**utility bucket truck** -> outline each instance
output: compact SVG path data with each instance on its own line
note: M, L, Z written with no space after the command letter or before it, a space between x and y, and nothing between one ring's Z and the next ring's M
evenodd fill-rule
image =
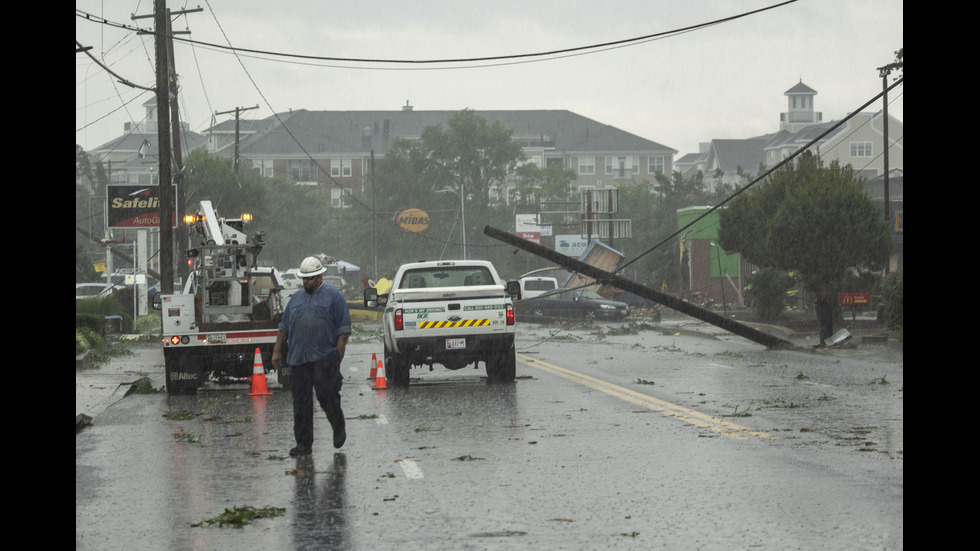
M263 235L260 231L251 237L246 236L245 229L252 216L246 215L233 219L219 217L210 201L202 201L196 214L185 217L184 222L191 226L191 240L198 245L186 252L194 264L181 294L156 294L153 305L162 312L162 341L165 363L167 392L171 394L195 393L202 385L240 383L252 374L256 365L256 349L260 349L263 371L272 369L271 358L286 300L282 293L285 284L276 269L257 267L256 259L263 246ZM288 386L288 374L279 372L278 383Z

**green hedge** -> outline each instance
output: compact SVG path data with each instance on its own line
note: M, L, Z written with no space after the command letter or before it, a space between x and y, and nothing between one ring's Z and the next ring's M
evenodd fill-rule
M103 334L109 329L116 331L120 330L119 321L111 320L112 326L107 326L106 316L122 316L122 331L129 331L134 327L131 313L132 303L126 303L125 297L119 297L124 293L117 293L106 297L89 298L76 300L76 327L88 327ZM131 302L132 293L128 293Z
M105 348L105 339L102 333L87 327L76 327L76 356L90 350L101 350Z

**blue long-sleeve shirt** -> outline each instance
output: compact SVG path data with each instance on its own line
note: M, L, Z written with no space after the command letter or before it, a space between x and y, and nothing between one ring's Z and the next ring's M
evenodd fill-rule
M292 294L284 312L278 329L286 334L288 346L286 361L289 365L300 365L337 353L337 340L339 335L351 333L351 319L346 302L340 291L331 285L321 284L319 288L310 295L302 289Z

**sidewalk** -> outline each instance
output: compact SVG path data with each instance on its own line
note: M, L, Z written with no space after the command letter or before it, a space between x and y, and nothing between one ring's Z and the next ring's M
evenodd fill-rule
M108 361L94 368L88 368L87 357L76 357L76 433L89 424L94 417L135 390L138 382L145 377L150 387L158 390L165 386L165 375L162 350L158 342L141 342L132 347L131 354L112 358ZM140 335L121 335L120 340L140 338Z

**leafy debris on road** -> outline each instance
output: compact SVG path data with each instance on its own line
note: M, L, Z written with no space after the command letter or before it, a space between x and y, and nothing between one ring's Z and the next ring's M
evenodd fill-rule
M131 392L138 394L156 394L164 391L164 388L158 389L154 388L149 378L144 376L137 380L132 387Z
M201 436L190 431L184 431L182 427L178 427L178 432L173 435L174 439L181 442L194 443L200 443L201 439Z
M281 515L285 512L284 508L269 507L261 509L257 509L251 506L237 507L226 509L219 515L207 520L192 524L193 527L224 527L241 528L250 523L255 519L275 517Z
M171 411L163 414L163 418L170 420L175 420L177 421L193 419L199 415L194 412L183 410L177 410L175 411Z

